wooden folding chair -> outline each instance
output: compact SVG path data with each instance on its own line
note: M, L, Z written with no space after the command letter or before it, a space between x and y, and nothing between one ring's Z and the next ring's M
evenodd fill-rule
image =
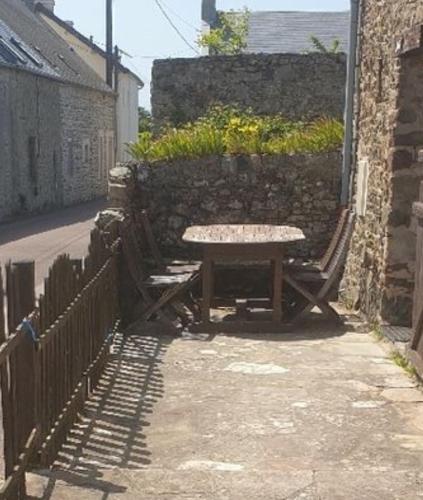
M350 211L349 209L343 209L338 220L337 226L325 253L318 262L313 263L296 260L284 263L284 269L294 272L303 271L321 272L325 270L332 258L335 251L339 244L342 235L345 229Z
M151 273L147 276L144 270L143 264L143 254L137 238L135 227L132 223L129 218L125 218L120 224L120 233L123 252L130 274L134 281L137 289L141 296L146 306L140 319L147 321L151 319L153 315L157 315L159 318L168 319L164 311L165 307L170 307L183 322L187 321L186 315L182 312L181 303L183 303L184 296L194 285L198 281L200 276L198 271L188 271L182 266L175 268L168 268ZM158 291L158 298L153 295L152 290Z
M348 250L352 235L354 224L355 214L348 210L342 215L346 219L338 226L337 231L324 257L320 262L320 265L312 268L302 267L296 268L287 266L284 273L284 280L305 299L305 305L301 309L300 313L296 315L293 321L296 322L305 317L316 306L325 314L334 319L340 321L339 315L329 303L330 296L335 285L337 285L344 267Z
M170 259L164 258L160 250L152 228L147 210L143 210L136 216L144 233L148 249L153 259L153 264L156 266L157 270L172 272L172 270L176 271L182 267L187 272L191 272L193 273L198 272L201 266L201 262Z

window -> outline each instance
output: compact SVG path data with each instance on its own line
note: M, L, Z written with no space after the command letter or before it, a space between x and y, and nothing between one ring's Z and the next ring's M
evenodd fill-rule
M24 54L31 62L40 68L44 66L43 65L41 61L40 61L27 50L22 43L17 40L13 37L10 40L13 45L17 48L18 48L20 52Z
M108 141L108 160L107 169L105 173L105 177L108 178L108 175L111 169L114 168L114 147L113 132L109 132Z
M98 178L101 180L108 179L108 173L114 166L115 153L114 148L114 131L110 130L99 130L98 149Z
M0 53L4 59L10 63L15 64L18 62L25 65L27 62L21 55L7 40L0 36Z

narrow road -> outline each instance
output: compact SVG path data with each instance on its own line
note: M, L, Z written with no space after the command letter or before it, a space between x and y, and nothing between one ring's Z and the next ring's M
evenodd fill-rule
M90 233L94 226L95 215L106 206L105 200L98 200L58 210L51 213L24 218L0 226L0 264L4 265L8 260L16 261L30 259L34 259L36 266L35 284L38 292L42 288L43 280L55 258L61 254L66 253L75 258L81 258L85 256L88 248Z

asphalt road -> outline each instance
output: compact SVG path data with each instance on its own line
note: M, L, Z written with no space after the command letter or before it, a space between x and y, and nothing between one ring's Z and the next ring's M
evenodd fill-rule
M81 258L85 256L88 248L90 233L94 226L95 215L107 205L104 199L91 202L41 215L24 218L5 224L0 225L0 264L3 265L10 260L15 261L31 259L35 260L36 275L35 280L36 288L39 293L42 289L43 281L48 272L49 267L57 256L65 253L74 258Z

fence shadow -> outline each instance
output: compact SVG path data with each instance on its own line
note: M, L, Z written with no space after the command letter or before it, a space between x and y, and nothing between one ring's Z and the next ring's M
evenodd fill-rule
M150 464L150 453L146 447L144 428L149 425L149 416L152 412L154 405L164 395L163 377L161 370L161 364L168 347L172 341L172 337L124 335L119 334L116 338L111 356L94 394L86 403L80 420L72 429L65 444L59 454L42 498L51 499L57 479L73 486L79 486L103 492L102 498L107 498L108 494L125 492L123 486L115 485L102 479L104 470L117 468L130 469L142 469Z

